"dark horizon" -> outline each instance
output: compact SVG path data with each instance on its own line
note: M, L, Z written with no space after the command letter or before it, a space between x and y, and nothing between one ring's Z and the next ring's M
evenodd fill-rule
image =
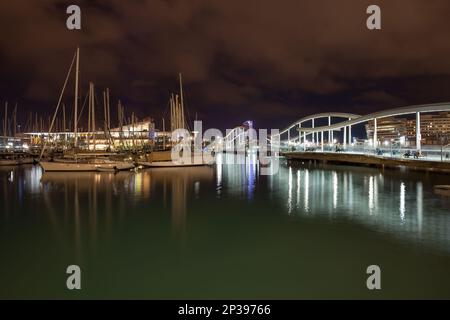
M191 120L196 116L204 122L204 127L231 128L251 118L258 128L282 128L300 117L316 112L341 111L363 114L399 106L450 101L450 63L444 58L450 56L450 45L447 41L449 30L444 12L449 12L450 2L436 1L430 4L419 1L399 1L392 3L365 1L348 1L339 4L334 1L251 1L244 6L241 2L205 1L186 2L178 1L111 1L106 5L99 1L70 1L48 0L30 5L26 0L0 4L0 18L4 26L0 30L3 41L0 48L1 66L0 90L1 114L5 100L12 106L18 101L22 122L29 111L52 115L67 71L77 45L81 48L81 101L89 81L93 81L99 90L107 87L111 88L112 116L114 121L116 101L121 98L128 114L134 111L139 118L152 117L159 128L171 92L178 90L178 72L183 74L187 109ZM76 3L82 8L82 31L67 31L65 7ZM382 11L382 30L372 31L366 29L366 9L369 4L379 4ZM73 81L70 81L65 101L70 107L73 103Z

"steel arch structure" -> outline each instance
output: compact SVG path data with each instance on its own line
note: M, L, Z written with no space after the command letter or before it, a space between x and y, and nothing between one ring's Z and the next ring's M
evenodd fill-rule
M409 106L390 109L379 111L362 116L346 113L322 113L308 116L296 121L286 128L280 131L280 141L289 143L298 139L301 143L301 132L305 138L310 133L314 138L314 132L318 136L320 132L321 137L320 141L323 150L323 138L324 132L328 132L328 140L332 139L333 131L344 129L344 147L347 142L346 135L348 127L349 135L349 143L351 140L351 126L374 120L374 139L373 147L377 148L377 119L379 119L396 116L415 114L416 116L416 149L421 150L421 144L420 113L446 112L450 112L450 102L444 102L442 103L426 104ZM347 118L347 120L332 124L330 120L327 126L313 127L302 127L301 124L307 121L325 117ZM297 126L298 126L299 136L294 139L290 139L290 130ZM287 133L288 136L286 140L281 140L281 135Z

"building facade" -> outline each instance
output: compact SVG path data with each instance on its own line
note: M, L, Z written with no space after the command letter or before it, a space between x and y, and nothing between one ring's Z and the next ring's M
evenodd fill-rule
M386 141L391 142L398 142L406 146L415 146L416 142L416 120L412 119L396 117L389 117L377 119L377 137L380 144ZM421 138L421 143L425 145L441 145L450 143L450 113L448 112L420 114ZM366 130L367 138L373 140L374 134L374 121L369 121L366 125Z

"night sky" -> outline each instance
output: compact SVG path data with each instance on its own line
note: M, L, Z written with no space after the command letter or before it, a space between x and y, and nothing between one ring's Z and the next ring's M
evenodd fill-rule
M450 2L446 0L392 0L388 1L362 0L122 0L102 1L4 0L0 2L0 102L19 103L19 113L23 116L28 111L36 111L47 115L52 114L77 44L81 47L81 64L82 96L86 93L88 81L93 81L99 89L110 87L114 103L121 98L128 113L135 111L139 117L153 116L158 126L168 103L169 93L177 89L178 71L184 75L187 108L192 119L196 116L204 121L204 127L230 128L248 119L253 119L257 127L280 128L305 115L325 111L346 111L360 114L404 105L450 101ZM69 31L66 27L66 6L77 3L82 8L82 31ZM371 4L380 5L382 12L382 31L371 31L366 28L366 7ZM73 88L71 83L65 101L72 107Z

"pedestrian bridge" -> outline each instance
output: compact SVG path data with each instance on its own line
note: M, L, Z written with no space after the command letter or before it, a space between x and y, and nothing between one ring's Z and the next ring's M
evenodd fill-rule
M415 115L416 119L415 133L416 135L416 149L420 151L422 147L421 144L421 137L420 114L425 113L442 112L446 111L450 112L450 102L441 103L409 106L385 110L365 115L360 115L338 112L320 113L301 118L280 131L278 137L282 147L302 147L305 151L309 144L320 147L323 152L324 150L325 141L332 145L339 143L345 148L352 143L352 126L370 121L374 121L374 134L372 147L376 149L379 145L377 134L377 120L389 117L405 115ZM328 118L328 125L316 126L316 121L324 118ZM335 137L335 132L342 132L342 141L338 141Z

